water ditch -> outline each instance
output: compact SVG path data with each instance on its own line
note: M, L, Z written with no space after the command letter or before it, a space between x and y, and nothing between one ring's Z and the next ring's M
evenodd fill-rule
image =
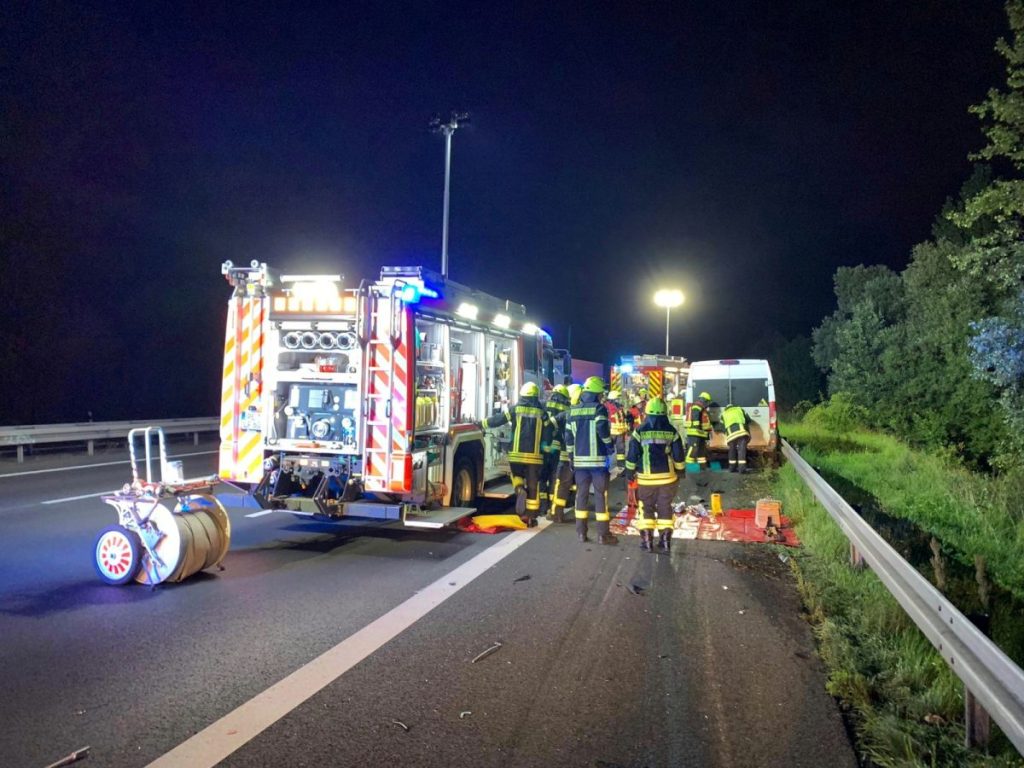
M1024 602L990 580L983 557L969 555L941 541L909 520L889 515L875 496L842 476L821 468L814 468L850 505L868 523L906 560L922 574L977 626L991 638L1017 665L1024 666Z

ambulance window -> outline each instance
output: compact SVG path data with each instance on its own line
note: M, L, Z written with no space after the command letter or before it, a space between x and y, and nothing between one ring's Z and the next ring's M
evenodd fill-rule
M711 402L722 407L730 403L729 379L708 379L706 380L694 380L692 383L692 394L694 401L698 398L701 392L707 392L711 397Z
M757 406L762 400L767 402L769 393L767 379L733 379L732 383L732 397L731 402L736 405L748 407Z

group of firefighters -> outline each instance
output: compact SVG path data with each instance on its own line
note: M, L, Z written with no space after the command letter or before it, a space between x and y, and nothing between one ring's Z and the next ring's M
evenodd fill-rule
M554 386L545 404L540 401L540 388L531 381L522 386L518 403L480 423L484 429L512 425L512 438L508 455L516 501L516 512L527 526L533 527L543 513L556 522L564 521L572 493L577 536L581 542L589 542L590 492L594 494L593 510L599 544L614 545L619 541L610 529L611 515L607 500L612 465L623 468L630 487L635 489L637 513L633 521L641 536L641 548L653 552L657 533L657 548L669 552L673 526L672 502L687 463L694 463L700 471L707 469L707 442L713 429L708 411L712 396L703 391L686 413L686 446L668 417L666 401L659 397L647 399L645 391L628 409L620 404L621 392L607 392L603 379L592 375L582 385ZM746 472L746 445L749 440L749 420L742 408L729 404L721 413L729 449L729 470L735 472Z

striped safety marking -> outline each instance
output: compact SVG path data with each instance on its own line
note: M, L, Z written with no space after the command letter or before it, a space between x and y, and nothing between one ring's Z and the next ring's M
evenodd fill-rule
M612 391L617 390L621 392L622 388L622 374L617 370L613 370L610 377L610 385L609 389Z
M650 370L647 375L648 381L648 393L650 398L662 397L663 393L663 370Z
M264 299L251 297L232 297L229 306L222 377L222 398L220 432L219 475L223 478L243 482L259 482L262 474L263 451L262 432L255 430L241 430L241 416L251 407L260 408L263 359L263 325L265 317Z

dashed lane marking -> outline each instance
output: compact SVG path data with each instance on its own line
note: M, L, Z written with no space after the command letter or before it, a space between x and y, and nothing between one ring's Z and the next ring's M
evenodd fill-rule
M546 528L549 522L543 519L536 528L508 535L468 561L440 578L382 616L151 763L147 768L212 768L409 627Z
M271 514L276 510L263 510L251 513L245 515L245 517L250 518L256 518Z
M97 493L86 494L77 496L42 501L41 504L46 505L51 505L97 497L116 493L116 490L110 490Z

